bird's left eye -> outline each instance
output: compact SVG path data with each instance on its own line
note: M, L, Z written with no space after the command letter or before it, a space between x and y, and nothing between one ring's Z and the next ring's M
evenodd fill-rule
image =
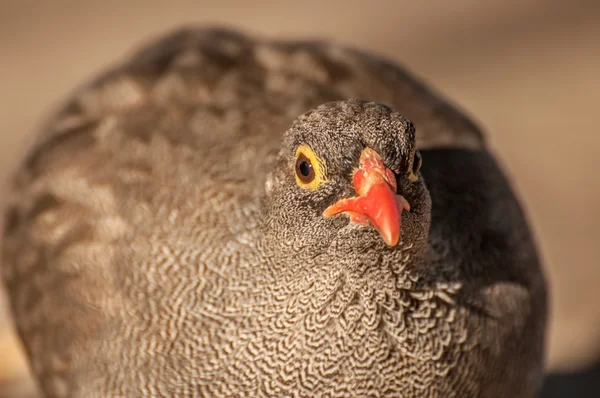
M416 150L413 157L412 166L411 171L409 176L409 180L413 182L418 180L418 173L421 167L422 163L422 157L419 151L417 150Z

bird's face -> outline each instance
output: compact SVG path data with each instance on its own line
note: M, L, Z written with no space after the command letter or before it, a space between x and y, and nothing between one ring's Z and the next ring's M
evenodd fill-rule
M420 176L421 157L415 146L415 131L411 121L382 105L364 101L352 100L325 104L297 119L285 136L278 163L267 181L267 234L274 243L290 248L293 252L308 251L317 254L333 244L347 251L364 251L380 248L386 251L424 244L429 226L430 208L429 194Z

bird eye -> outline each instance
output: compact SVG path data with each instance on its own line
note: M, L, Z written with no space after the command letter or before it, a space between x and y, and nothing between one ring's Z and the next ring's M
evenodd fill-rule
M416 150L413 157L412 166L411 172L409 176L409 181L414 182L418 180L418 175L417 175L421 167L422 163L422 157L419 151L417 150Z
M419 172L422 162L422 158L420 152L417 150L414 155L413 163L412 167L412 171L415 175L416 174Z
M295 172L297 184L302 188L313 191L317 189L320 183L324 181L325 177L324 175L325 165L323 161L315 155L311 148L306 145L301 145L296 151Z
M304 154L300 154L297 158L296 163L296 174L299 180L304 183L308 183L312 182L315 178L315 172L312 164L310 160Z

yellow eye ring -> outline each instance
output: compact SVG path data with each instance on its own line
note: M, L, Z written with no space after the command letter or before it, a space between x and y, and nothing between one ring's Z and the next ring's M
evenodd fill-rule
M325 166L324 162L315 155L311 148L305 145L302 145L297 148L296 152L295 171L296 181L299 186L305 189L312 191L316 190L323 181L325 181L324 174Z
M416 182L418 179L418 173L421 167L422 163L422 157L419 151L417 150L416 149L413 155L410 167L409 176L408 178L410 182Z

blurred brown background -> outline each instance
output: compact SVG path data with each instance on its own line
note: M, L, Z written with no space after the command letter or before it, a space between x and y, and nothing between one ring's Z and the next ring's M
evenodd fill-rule
M326 38L370 50L401 62L468 111L487 130L492 145L510 176L528 211L547 266L553 305L549 344L549 365L552 370L581 367L593 360L600 347L600 261L597 253L600 246L600 179L594 161L600 154L600 135L596 122L600 100L600 1L509 0L497 1L462 0L417 2L408 0L358 1L199 1L86 1L0 1L0 181L4 179L30 141L31 133L74 87L115 62L149 38L185 23L218 23L238 26L252 33L278 37ZM0 379L13 378L27 372L20 347L6 317L0 310Z

